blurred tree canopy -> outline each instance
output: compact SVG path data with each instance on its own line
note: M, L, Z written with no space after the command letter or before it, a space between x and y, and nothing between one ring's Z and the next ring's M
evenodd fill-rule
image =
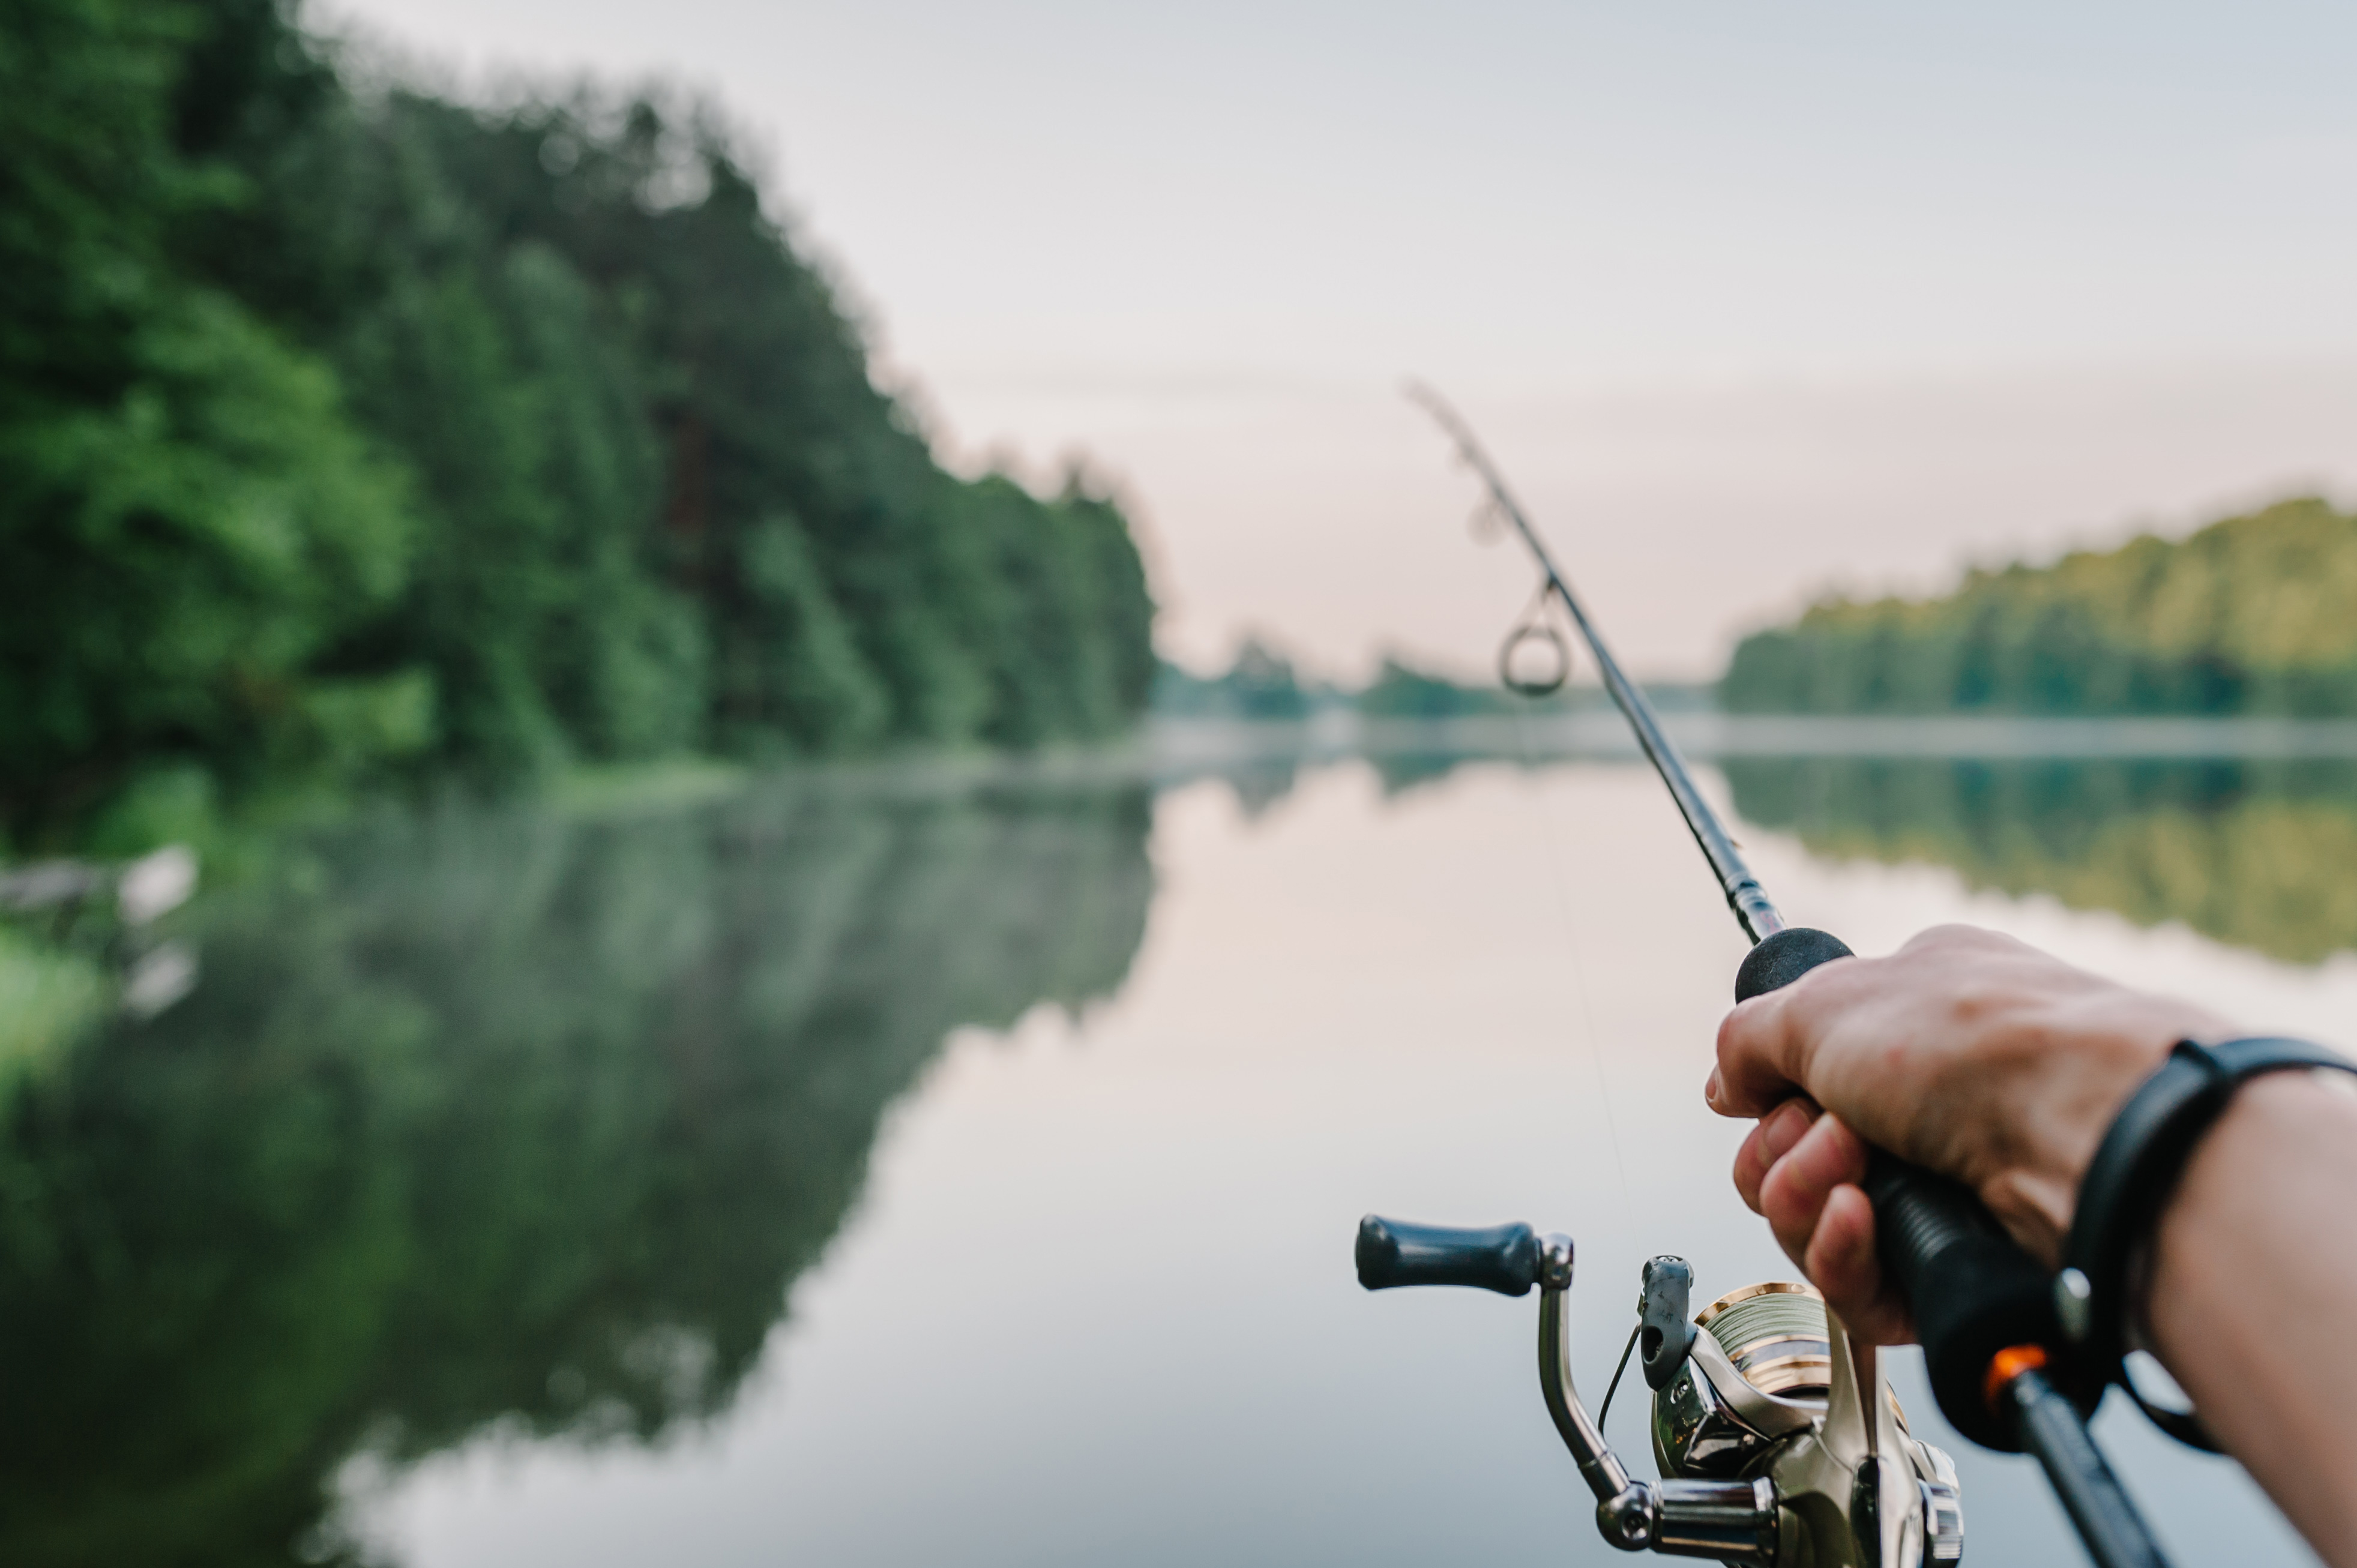
M1143 567L1118 505L1078 473L1049 499L996 475L964 481L942 470L906 411L870 382L861 338L823 275L796 252L710 112L690 102L592 91L487 111L404 87L359 87L270 0L16 0L0 43L0 824L17 839L55 837L158 774L194 772L222 789L443 767L506 781L563 763L708 749L763 757L912 742L1014 745L1107 735L1144 707L1155 673Z
M2219 521L2176 543L2146 535L2112 553L2075 553L2051 566L1974 573L1955 594L1940 599L1824 603L1794 625L1759 632L1741 642L1719 687L1722 705L1735 711L1932 713L1957 710L2018 714L2244 714L2301 716L2357 713L2357 520L2309 498Z
M1356 705L1361 714L1375 717L1414 719L1444 719L1472 714L1513 712L1516 702L1529 702L1498 687L1469 687L1411 662L1402 654L1383 654L1377 675L1357 697Z
M1291 659L1255 636L1245 638L1227 672L1214 677L1199 677L1174 664L1161 664L1152 693L1155 711L1168 717L1298 722L1308 718L1321 693L1303 685Z

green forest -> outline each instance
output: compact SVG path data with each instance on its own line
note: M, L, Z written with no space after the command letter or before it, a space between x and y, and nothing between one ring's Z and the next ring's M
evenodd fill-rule
M2177 542L2145 535L2115 551L2075 553L2049 566L1974 572L1953 595L1925 600L1827 601L1790 625L1758 632L1740 643L1718 688L1722 707L1738 712L2068 714L2169 714L2319 716L2357 714L2357 517L2310 498L2220 521Z
M872 384L857 324L778 220L716 112L694 100L581 88L487 108L370 77L292 25L275 0L16 0L0 43L0 846L136 846L150 822L276 790L356 788L436 775L500 789L572 765L703 753L759 759L921 745L1028 746L1113 734L1142 710L1152 686L1151 604L1130 529L1111 493L1079 471L1044 499L1006 477L945 473L907 408Z

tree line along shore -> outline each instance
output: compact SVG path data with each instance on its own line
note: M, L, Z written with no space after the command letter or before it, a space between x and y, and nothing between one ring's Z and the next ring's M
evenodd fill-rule
M999 472L969 478L944 471L907 405L874 385L856 317L778 219L716 110L673 93L577 87L486 108L387 77L296 27L277 0L22 0L0 60L0 849L141 841L210 801L451 774L496 787L572 765L701 753L761 758L924 745L1028 745L1113 734L1143 710L1154 678L1148 587L1128 524L1114 494L1077 467L1044 495Z
M2307 497L2218 521L2177 542L2146 534L2115 550L2074 552L2051 564L1972 571L1953 593L1927 597L1824 598L1793 621L1745 636L1715 686L1652 686L1656 703L1752 714L2041 716L2192 715L2322 718L2357 716L2357 517ZM1394 651L1361 690L1304 682L1279 651L1248 640L1226 673L1208 679L1165 668L1156 708L1180 716L1288 719L1336 705L1383 719L1450 718L1528 710L1532 702L1491 683L1466 685ZM1576 681L1538 704L1557 710L1601 705L1601 691Z
M577 765L716 754L758 760L924 746L1025 746L1111 736L1147 709L1285 718L1328 700L1261 647L1210 683L1156 665L1147 581L1118 499L1078 467L1045 494L1004 475L947 472L907 404L875 385L856 317L778 218L716 108L676 94L579 86L484 105L419 87L302 31L275 0L22 0L0 62L0 853L68 846L124 854L184 832L222 800L451 776L497 788ZM2191 536L1975 574L1947 596L1827 601L1739 643L1715 698L1736 713L2357 714L2357 518L2307 499L2222 521ZM1400 718L1491 711L1508 700L1393 657L1356 706Z
M1717 693L1727 711L1914 714L1964 713L2035 715L2186 714L2323 717L2357 715L2357 518L2319 499L2298 499L2217 521L2178 542L2145 535L2110 552L2075 552L2050 564L1973 572L1954 593L1932 598L1827 599L1791 624L1756 632L1738 644Z

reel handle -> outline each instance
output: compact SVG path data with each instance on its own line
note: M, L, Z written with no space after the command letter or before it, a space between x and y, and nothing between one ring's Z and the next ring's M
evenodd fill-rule
M1523 1296L1540 1278L1541 1245L1533 1227L1523 1223L1466 1229L1415 1224L1370 1214L1361 1220L1354 1253L1361 1285L1370 1291L1416 1285L1444 1285L1482 1288L1510 1296Z
M2010 1412L1993 1408L1986 1376L1996 1353L2016 1345L2062 1346L2048 1271L2014 1242L1975 1194L1962 1185L1877 1150L1872 1154L1864 1187L1875 1209L1878 1254L1911 1306L1935 1398L1949 1422L1972 1441L2006 1453L2022 1450ZM1790 927L1754 946L1738 972L1738 1002L1783 987L1822 963L1851 955L1851 950L1827 932Z

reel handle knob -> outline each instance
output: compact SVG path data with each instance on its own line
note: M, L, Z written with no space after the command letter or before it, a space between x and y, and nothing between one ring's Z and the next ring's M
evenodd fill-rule
M1539 1238L1529 1224L1515 1223L1486 1228L1448 1228L1394 1220L1370 1214L1361 1220L1354 1253L1360 1283L1369 1291L1415 1285L1450 1285L1486 1289L1509 1296L1523 1296L1539 1281L1542 1258Z
M1972 1441L2003 1452L2021 1451L2010 1414L1992 1409L1986 1382L1996 1352L2021 1343L2061 1346L2049 1273L2014 1241L1974 1193L1960 1184L1876 1150L1864 1186L1875 1210L1878 1255L1911 1306L1935 1397L1949 1422ZM1829 932L1790 927L1754 946L1738 972L1738 1002L1781 988L1824 963L1853 954Z

